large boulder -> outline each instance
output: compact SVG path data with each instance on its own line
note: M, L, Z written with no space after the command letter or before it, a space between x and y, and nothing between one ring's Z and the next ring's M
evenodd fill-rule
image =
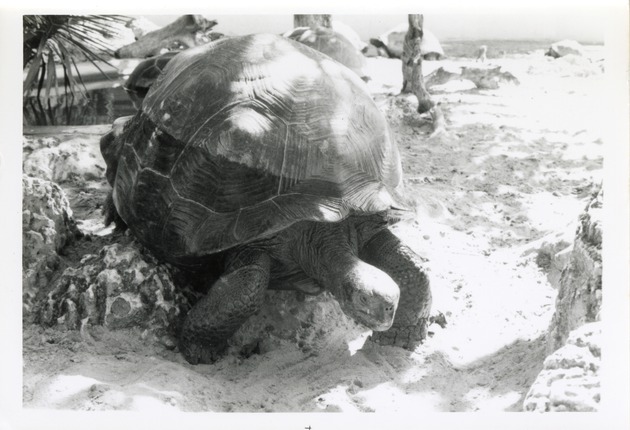
M565 345L547 357L544 363L544 367L527 394L524 403L524 410L540 412L565 411L595 411L599 409L601 395L600 378L601 350L601 322L586 324L575 330L570 334Z
M567 267L563 270L560 280L560 285L556 303L556 310L551 322L547 340L549 354L564 345L569 334L573 330L588 322L599 321L602 297L602 260L601 256L602 238L602 218L603 190L600 188L588 205L585 212L580 216L579 225Z
M187 312L194 294L191 290L176 287L173 278L173 271L167 266L160 263L128 236L117 243L105 246L96 254L86 254L76 266L67 268L54 283L45 297L37 301L42 304L38 310L38 322L45 326L60 326L66 329L83 329L87 326L94 325L103 326L110 329L137 328L144 330L169 347L175 347L174 339L183 315Z
M63 190L55 183L39 178L23 175L22 182L23 199L22 238L22 257L23 305L24 316L28 318L32 310L34 299L38 291L47 285L59 263L59 253L80 234L72 215L72 211Z

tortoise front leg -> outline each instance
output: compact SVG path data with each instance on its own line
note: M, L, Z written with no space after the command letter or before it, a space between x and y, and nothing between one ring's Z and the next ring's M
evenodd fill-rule
M398 346L412 350L426 338L428 321L431 305L431 293L428 279L422 267L423 263L422 258L404 244L388 229L383 229L361 246L359 253L359 257L366 262L373 265L387 273L398 285L400 289L400 298L392 327L386 331L373 333L371 339L380 344Z
M227 341L249 317L253 315L259 310L269 283L270 271L270 258L266 253L256 250L245 249L227 256L226 271L212 286L208 294L203 298L191 309L186 317L180 336L180 349L187 361L193 364L214 362L224 353L228 345Z

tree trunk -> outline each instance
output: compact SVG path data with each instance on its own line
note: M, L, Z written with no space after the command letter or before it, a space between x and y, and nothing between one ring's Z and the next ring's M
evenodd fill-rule
M331 21L332 21L330 14L295 14L294 17L294 28L302 27L306 27L315 28L321 26L328 28L332 27Z
M403 45L402 62L403 84L401 92L413 92L416 96L418 100L418 112L423 113L429 111L434 105L429 94L425 88L422 70L422 58L421 47L423 35L423 15L419 14L408 14L409 26Z

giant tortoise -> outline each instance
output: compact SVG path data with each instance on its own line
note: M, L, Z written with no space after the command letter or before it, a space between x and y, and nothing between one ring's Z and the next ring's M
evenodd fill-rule
M305 27L299 27L285 33L284 36L302 43L314 49L327 55L352 70L366 82L370 79L367 73L366 68L367 64L364 56L348 38L339 32L327 27L320 26L315 28Z
M125 91L129 96L133 104L136 109L141 109L143 100L151 86L172 58L180 52L178 51L168 51L166 53L146 59L139 63L129 76L123 87Z
M384 51L386 56L392 58L402 58L405 36L409 27L409 23L401 23L401 24L382 34L377 38L372 38L369 40L372 45ZM423 34L421 46L421 55L424 60L441 60L445 58L444 52L438 39L430 30L423 28Z
M231 335L259 309L267 288L283 288L307 292L330 291L346 314L373 331L373 340L379 343L413 349L425 336L431 296L421 259L386 227L411 204L404 195L400 157L385 120L368 93L365 85L354 73L324 55L300 43L275 35L253 35L223 39L179 53L172 59L144 99L141 112L114 128L101 139L101 149L107 164L107 178L112 187L108 218L115 218L160 259L183 268L213 267L222 274L185 318L179 339L181 352L190 363L209 363L221 356Z

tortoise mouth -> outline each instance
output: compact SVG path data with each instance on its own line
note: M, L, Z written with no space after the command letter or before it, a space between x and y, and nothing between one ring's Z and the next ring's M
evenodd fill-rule
M364 311L359 311L352 315L353 319L357 322L361 324L374 331L386 331L392 326L394 318L393 312L391 313L391 317L385 316L386 317L381 316L379 317L372 314L368 309Z
M376 297L370 294L364 294L360 291L354 291L346 301L342 305L344 312L350 317L358 323L374 331L385 331L392 326L396 309L396 304L384 299L383 297Z
M373 266L360 262L348 275L346 279L340 284L339 300L345 313L359 323L375 331L385 331L392 326L398 304L400 291L398 285L384 272Z

